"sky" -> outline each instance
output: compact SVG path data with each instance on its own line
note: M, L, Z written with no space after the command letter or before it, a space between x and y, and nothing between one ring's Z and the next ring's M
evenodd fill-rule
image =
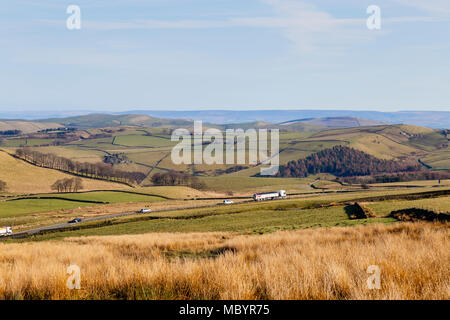
M0 0L0 111L24 111L57 110L123 111L127 110L272 109L345 109L386 111L409 110L450 110L450 1L444 0L206 0ZM368 5L377 5L381 11L381 28L372 30L367 27ZM77 5L81 11L81 29L69 30L66 22L71 15L66 12L69 5Z

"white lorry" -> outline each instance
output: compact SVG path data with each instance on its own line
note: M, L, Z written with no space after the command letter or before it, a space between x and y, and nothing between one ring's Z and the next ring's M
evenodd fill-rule
M12 234L12 228L10 227L6 227L1 229L0 230L0 236L7 236Z
M276 192L259 193L255 193L252 198L256 201L270 200L279 199L286 199L287 195L285 190L280 190Z

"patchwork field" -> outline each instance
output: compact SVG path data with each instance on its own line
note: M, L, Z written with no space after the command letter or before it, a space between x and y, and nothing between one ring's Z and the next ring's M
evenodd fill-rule
M148 177L141 182L142 187L151 185L150 176L155 173L176 170L209 177L224 176L231 176L250 177L260 172L260 166L243 165L249 167L235 172L224 172L236 165L217 164L211 165L202 164L198 165L175 165L171 158L172 147L177 143L171 141L170 131L160 128L141 128L130 126L125 126L121 128L89 129L85 130L86 136L94 135L90 138L71 142L57 146L33 147L37 151L51 153L77 161L94 163L103 161L103 156L120 153L125 155L127 163L115 164L116 169L128 171L138 171L143 173ZM405 125L377 126L333 129L317 132L280 132L280 164L285 164L290 161L304 158L318 151L338 145L344 145L356 148L371 155L384 159L406 158L416 161L420 158L425 164L437 170L450 170L450 164L447 149L443 147L447 142L445 136L431 129ZM8 138L3 140L2 146L11 151L20 146L33 146L51 142L51 140L39 139ZM110 137L95 138L96 134L102 134L102 129L111 132ZM248 158L248 145L245 151Z

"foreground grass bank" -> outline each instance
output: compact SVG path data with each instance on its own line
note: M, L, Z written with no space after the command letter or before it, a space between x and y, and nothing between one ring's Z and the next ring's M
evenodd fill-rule
M450 241L450 224L416 223L398 223L393 225L375 225L346 228L324 228L307 230L278 232L263 236L231 233L215 233L155 234L69 238L58 241L0 244L0 299L7 299L449 299ZM79 266L81 271L81 290L70 290L66 288L67 267L72 264ZM379 266L381 273L381 290L371 290L367 289L367 268L371 265Z

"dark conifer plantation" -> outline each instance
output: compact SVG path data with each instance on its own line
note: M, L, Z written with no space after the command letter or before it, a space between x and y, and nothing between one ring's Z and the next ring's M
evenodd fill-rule
M356 176L365 176L374 175L382 173L407 172L417 171L421 169L420 165L397 161L380 159L358 150L344 146L335 146L335 147L315 153L303 159L288 162L285 166L281 166L277 175L279 177L305 177L311 174L328 173L341 177Z

